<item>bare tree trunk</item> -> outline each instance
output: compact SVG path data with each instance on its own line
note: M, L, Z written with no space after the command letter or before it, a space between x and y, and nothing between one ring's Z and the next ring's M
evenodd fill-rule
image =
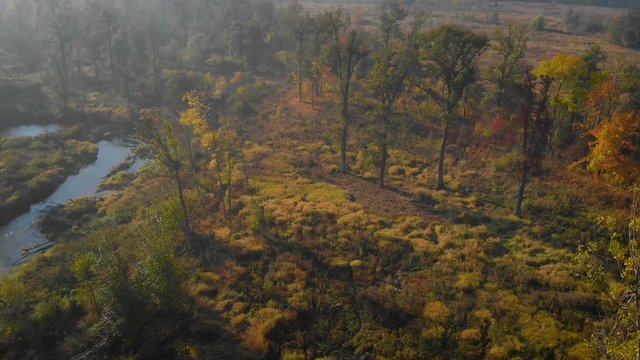
M299 100L302 101L303 97L302 93L303 67L303 58L302 60L303 52L303 48L302 50L303 43L302 39L300 39L298 45L299 49L298 50L298 90Z
M109 34L107 43L108 47L109 62L110 70L113 71L114 69L113 53L112 48L113 39L111 34Z
M496 104L497 108L500 108L502 104L502 101L504 89L504 85L501 79L498 84L498 88L497 99ZM496 5L497 7L497 4Z
M191 134L190 134L188 129L184 126L178 126L181 130L184 137L185 142L184 140L185 147L189 161L190 164L193 171L199 170L195 160L193 152L193 146L191 140Z
M100 74L98 60L99 55L98 55L94 57L93 62L94 71L95 79L99 81L100 77Z
M178 167L174 167L175 176L179 194L179 198L181 205L182 210L184 219L184 229L186 238L189 244L191 243L190 228L189 219L185 200L183 191L183 187L180 175L179 169Z
M522 204L524 197L525 190L528 178L529 167L529 163L528 152L529 154L528 145L529 120L528 118L529 114L527 114L527 118L524 119L523 140L523 161L521 178L517 198L516 207L514 213L516 216L521 217L522 213Z
M380 169L379 180L378 182L380 187L384 187L384 185L388 155L387 133L386 130L383 132L382 139L381 160Z
M223 192L224 187L222 177L222 168L220 160L220 155L219 157L218 154L215 155L216 159L216 171L218 179L220 190L219 195L220 193L223 209L223 216L226 216L226 208L224 196L224 190Z
M82 71L81 66L82 68L80 53L80 48L79 46L75 46L76 54L76 70L79 81L81 78L81 73Z
M525 191L526 186L528 178L528 166L527 164L523 165L523 166L518 193L516 207L514 213L515 216L521 217L522 215L522 205L524 197Z
M311 88L311 98L312 110L315 110L315 86L312 81Z
M228 217L230 236L232 233L232 180L232 176L233 168L231 151L230 144L227 144L228 163L227 165L229 169L227 189L228 195Z
M348 107L348 99L343 98L341 114L343 125L341 132L341 159L340 172L344 174L344 173L348 172L347 154L348 138L348 128L349 124Z
M250 187L248 173L245 155L244 156L244 151L241 147L240 152L240 154L242 163L244 176L245 180L245 186L247 190Z
M445 127L443 133L438 162L438 177L436 189L441 190L446 189L444 178L444 160L446 153L446 149L448 140L449 132L449 116L447 116Z
M66 52L65 45L61 40L59 46L61 64L62 68L62 72L65 78L69 77L68 76L67 63L67 56Z
M122 73L124 74L122 75L124 88L125 96L127 100L131 100L131 94L130 83L128 78L126 74Z

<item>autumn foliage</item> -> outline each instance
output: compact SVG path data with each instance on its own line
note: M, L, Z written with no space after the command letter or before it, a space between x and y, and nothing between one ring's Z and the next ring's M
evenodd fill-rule
M596 138L591 145L591 152L588 158L589 163L587 167L602 177L617 183L631 185L638 185L640 178L640 115L635 112L621 112L615 114L609 121L605 121L597 128L590 133Z

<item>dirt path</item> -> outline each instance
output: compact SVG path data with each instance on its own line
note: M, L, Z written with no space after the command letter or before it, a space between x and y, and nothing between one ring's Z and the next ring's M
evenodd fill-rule
M323 176L317 179L334 185L346 190L354 196L354 200L363 206L364 210L375 215L387 217L393 217L411 215L415 215L427 218L436 219L434 215L430 214L429 209L418 203L414 202L410 194L406 194L399 190L391 188L380 188L376 183L351 174L343 174L345 175Z

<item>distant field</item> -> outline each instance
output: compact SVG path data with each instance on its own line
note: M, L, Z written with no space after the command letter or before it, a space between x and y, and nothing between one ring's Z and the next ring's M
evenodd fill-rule
M427 6L422 7L430 16L428 26L433 27L447 23L457 24L473 30L491 33L510 24L529 26L536 17L541 16L545 18L547 31L540 32L534 31L529 32L529 50L527 56L527 61L532 64L561 52L577 54L594 45L600 45L609 55L609 61L612 66L622 62L640 61L640 52L625 48L609 43L606 32L585 36L568 34L563 32L563 14L570 8L586 17L597 16L606 24L609 18L622 14L624 10L604 7L541 3L501 2L495 7L493 1L468 1L460 0L460 6L456 6L449 2L434 2ZM363 27L373 29L376 24L378 0L369 1L345 0L325 1L302 1L303 6L313 12L319 12L339 7L343 7L351 12L357 25ZM493 25L490 21L496 12L500 20L499 25ZM491 56L491 52L487 52L485 56Z

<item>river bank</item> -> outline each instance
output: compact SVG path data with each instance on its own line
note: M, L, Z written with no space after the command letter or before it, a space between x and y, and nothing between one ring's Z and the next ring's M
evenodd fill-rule
M18 216L29 211L30 205L45 199L55 192L58 187L63 184L68 177L79 172L82 168L96 161L99 149L93 142L76 140L72 129L57 133L48 133L35 137L28 137L0 138L0 162L2 170L0 172L0 226L5 225ZM24 129L31 134L34 129Z
M0 272L8 271L14 264L19 263L29 257L24 254L29 255L29 249L39 246L50 241L39 229L38 222L44 213L51 205L60 204L65 204L69 201L84 196L94 196L99 193L98 187L103 178L110 173L112 169L130 157L131 151L129 144L117 139L109 141L101 141L94 145L97 149L97 156L94 162L82 168L77 174L70 176L45 199L31 206L27 212L15 218L5 226L0 228ZM129 171L137 171L143 162L137 162Z

